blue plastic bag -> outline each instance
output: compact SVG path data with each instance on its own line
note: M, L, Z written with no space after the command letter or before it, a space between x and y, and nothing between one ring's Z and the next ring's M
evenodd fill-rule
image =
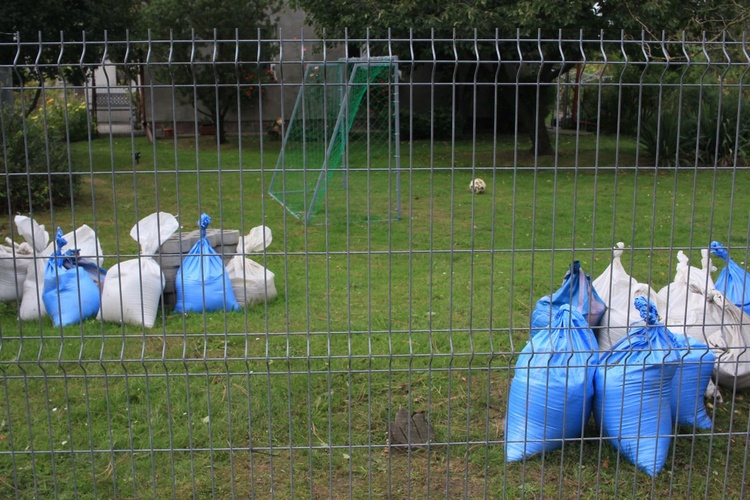
M550 327L536 332L520 354L515 366L515 374L511 383L505 433L506 441L505 448L506 462L522 460L535 454L560 448L563 440L580 438L590 416L594 390L593 382L598 358L598 347L595 337L588 324L578 311L565 304L557 312Z
M561 306L568 303L571 308L579 312L586 320L591 328L599 326L607 305L600 297L592 285L590 276L585 274L581 268L579 261L574 261L564 278L562 286L551 296L544 296L538 301L532 314L531 327L533 331L546 328Z
M672 343L679 351L680 362L672 382L671 405L673 422L683 425L700 429L711 429L712 421L705 410L704 395L714 370L715 355L707 345L687 335L669 333Z
M45 270L42 299L47 312L51 317L55 326L65 326L78 323L97 314L100 306L100 290L98 284L92 277L103 278L107 272L90 262L78 262L78 250L69 250L63 254L61 250L67 243L63 236L63 230L58 227L56 241L56 249L48 260ZM92 264L96 269L92 270Z
M234 311L241 309L234 294L228 274L224 266L222 258L211 246L206 237L206 230L211 221L210 217L204 212L201 216L199 224L201 233L201 239L194 245L186 256L177 272L176 281L176 301L175 312L180 313L191 312L208 312L220 310Z
M634 302L645 322L634 323L626 336L616 343L602 359L597 367L595 379L594 414L602 436L610 441L616 449L649 475L655 476L664 466L671 444L672 426L671 395L672 381L680 360L666 329L658 320L658 314L654 303L643 297L637 297Z
M711 243L711 251L717 256L726 261L726 265L721 271L715 282L715 287L727 298L741 309L750 315L750 274L743 268L729 257L727 250L720 242L715 241Z

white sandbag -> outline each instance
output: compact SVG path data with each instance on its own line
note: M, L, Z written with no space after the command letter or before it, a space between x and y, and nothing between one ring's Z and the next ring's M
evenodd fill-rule
M19 244L9 238L4 238L8 246L0 245L0 302L15 301L22 298L24 285L28 270L34 261L35 253L42 250L49 243L49 236L43 225L39 225L29 217L18 215L13 219L19 233L26 242Z
M27 270L33 259L33 251L30 245L26 243L19 244L8 238L4 239L8 245L0 245L0 302L6 302L15 301L22 297L23 288L23 284L27 275Z
M179 227L177 219L171 214L164 212L158 212L145 217L132 228L130 235L140 246L140 258L132 259L119 263L108 270L102 293L101 305L98 317L106 321L139 325L152 329L159 308L160 300L165 284L165 279L159 265L153 257L163 242L170 238Z
M237 252L240 253L244 251L244 253L258 253L269 247L272 242L272 233L271 229L264 225L253 227L247 236L241 236L237 247Z
M246 236L241 237L237 247L237 255L230 260L226 267L236 299L240 304L247 305L259 304L276 298L277 292L275 285L275 274L258 263L244 256L244 254L261 252L270 246L272 239L271 229L266 226L262 225L253 228Z
M750 388L750 317L732 302L728 300L716 289L710 273L717 269L712 265L707 249L702 251L702 265L700 269L688 265L687 259L681 251L677 256L680 260L674 282L660 291L658 295L661 301L666 303L668 310L666 322L674 333L684 333L710 346L716 356L714 377L720 386L739 389ZM721 395L711 391L713 386L708 386L706 397L715 397L720 401Z
M713 350L717 357L714 372L714 377L719 385L731 389L745 389L750 388L750 316L715 289L707 293L706 309L713 309L713 317L722 316L721 327L708 337L708 344Z
M640 283L626 272L621 262L624 246L624 242L618 242L613 252L612 262L602 274L593 281L594 288L607 306L599 328L595 330L600 350L607 351L617 342L626 335L630 324L640 319L640 314L634 305L634 299L640 296L655 301L657 293L648 284Z
M722 322L722 314L720 308L715 306L707 307L707 298L708 292L716 289L710 275L711 271L715 269L711 263L707 249L702 249L702 268L697 268L689 265L689 260L682 251L678 252L678 263L673 283L661 289L657 295L657 306L662 313L662 320L673 333L684 333L703 343L708 343L708 337L721 328Z
M23 285L23 292L21 304L19 308L19 319L24 320L36 320L43 317L47 314L42 299L42 293L44 286L45 269L48 258L54 252L54 243L50 243L42 250L37 252L35 265L29 266L26 278ZM63 235L68 244L60 250L64 252L71 249L80 249L79 255L97 264L101 268L104 261L103 251L96 235L92 228L84 224L73 232Z
M44 225L40 225L34 220L26 216L18 215L13 219L19 233L30 246L37 252L41 252L49 243L49 235Z
M275 287L275 277L274 273L258 263L248 258L241 256L234 256L229 262L226 267L236 299L240 304L249 305L253 305L273 300L277 295L277 291Z

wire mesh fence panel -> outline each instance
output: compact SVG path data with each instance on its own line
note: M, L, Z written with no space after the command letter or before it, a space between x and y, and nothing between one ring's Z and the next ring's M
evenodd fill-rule
M419 37L315 39L300 37L16 41L0 44L0 91L3 170L0 179L0 321L0 497L349 498L605 497L746 498L750 448L749 198L743 193L750 180L750 58L747 40L601 33L549 37Z

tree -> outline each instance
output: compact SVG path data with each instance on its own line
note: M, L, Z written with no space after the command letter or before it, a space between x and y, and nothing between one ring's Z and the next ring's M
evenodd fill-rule
M500 99L518 115L519 128L527 130L536 154L549 154L553 152L543 120L552 102L552 82L575 67L582 54L578 44L567 45L556 42L562 32L563 38L578 39L581 29L588 30L588 39L596 39L600 29L615 30L634 30L655 41L660 41L661 30L690 30L693 34L708 29L734 29L737 33L748 26L748 7L738 4L738 0L707 2L703 0L679 0L589 1L552 2L545 0L472 0L460 2L444 2L437 0L394 0L386 2L372 2L365 0L330 2L323 0L296 0L296 5L305 11L310 22L329 38L341 38L346 28L349 39L415 38L430 37L452 39L494 38L497 34L506 39L517 37L535 39L540 35L551 42L519 44L512 42L498 44L499 58L494 49L479 54L483 69L476 74L468 65L450 73L457 86L467 90L457 92L454 108L456 120L460 126L465 113L464 104L474 78L480 77L498 83L502 89ZM429 43L408 45L395 43L388 46L403 59L438 60L452 61L457 50L459 60L473 61L476 57L474 44L468 43L448 44L444 53L432 53L436 45ZM519 50L524 61L538 61L532 65L500 63L519 60ZM537 83L531 86L515 84Z
M237 107L239 98L251 102L257 102L259 92L254 92L263 81L265 73L264 61L270 61L269 52L274 47L266 42L258 44L258 29L266 35L275 26L275 16L284 4L281 0L149 0L143 6L141 29L150 29L152 39L175 39L175 44L160 43L155 46L156 56L162 61L170 61L176 64L168 65L157 76L174 83L183 100L193 105L197 114L202 116L216 126L220 142L226 142L225 118L230 110Z
M136 14L136 0L38 0L32 5L23 0L4 0L0 20L0 65L14 65L14 78L19 86L33 81L38 82L33 95L28 103L24 102L24 112L28 115L36 108L45 79L63 79L72 85L82 85L101 59L104 45L98 44L87 45L84 53L80 43L84 38L84 30L86 40L102 40L106 30L110 39L124 38L127 27L133 24ZM45 42L43 47L38 43L40 39Z
M644 38L659 42L664 34L669 38L679 39L682 32L686 32L687 36L695 38L707 33L710 38L726 33L730 38L741 39L742 33L750 29L750 4L744 1L732 0L707 1L703 0L632 0L628 1L612 0L603 0L598 3L599 15L609 21L610 26L630 32L643 32Z
M369 2L365 1L339 2L334 5L322 0L297 0L297 5L306 11L309 21L320 31L331 37L342 36L346 27L350 38L384 38L390 34L394 38L422 37L452 39L494 38L498 32L507 37L538 37L538 26L545 26L544 37L558 37L557 27L591 26L600 22L590 1L552 2L541 0L514 1L510 0L478 0L463 2L443 2L436 0L399 0L388 2ZM467 106L475 78L497 82L503 90L496 105L517 113L519 128L528 132L533 148L538 155L552 154L553 150L543 121L551 103L552 82L562 74L575 66L571 60L562 61L559 44L550 43L542 47L545 63L532 65L512 64L500 64L494 47L480 47L482 67L476 74L472 65L456 65L456 71L450 68L451 64L444 65L458 88L454 102L454 112L459 132L466 120ZM452 50L457 49L459 60L474 61L476 56L474 44L466 43L436 45L442 53L433 54L435 44L426 43L409 46L399 44L394 47L402 58L411 59L411 50L416 47L418 51L413 57L424 61L437 60L452 61L455 56ZM514 42L500 43L501 60L519 61L519 46ZM539 61L539 45L535 43L520 47L525 60ZM539 83L536 87L515 85L517 83Z

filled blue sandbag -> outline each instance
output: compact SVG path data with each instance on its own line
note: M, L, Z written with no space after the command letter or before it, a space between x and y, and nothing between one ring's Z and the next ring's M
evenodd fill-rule
M625 337L612 346L612 350L602 357L596 370L595 382L594 415L602 436L634 464L650 475L655 476L664 467L671 444L672 428L671 395L672 381L680 360L666 329L658 320L658 315L655 305L644 297L637 297L634 303L644 321L634 323Z
M235 297L228 274L223 263L222 257L213 249L206 237L206 230L212 220L205 212L201 217L199 223L201 237L186 255L178 269L175 282L176 290L176 301L175 312L181 313L192 312L208 312L221 310L232 311L239 310L240 307Z
M706 412L704 395L714 370L715 355L707 345L687 335L669 333L673 346L677 349L680 362L672 380L671 405L673 422L683 425L700 429L711 429L712 421Z
M590 416L594 388L593 383L598 356L597 342L587 322L578 311L565 304L559 308L550 327L535 332L520 354L515 366L515 374L510 386L508 413L505 424L505 453L507 462L522 460L535 454L560 448L563 440L580 438Z
M67 243L60 228L57 229L56 248L47 263L45 269L42 299L47 312L51 317L55 326L65 326L78 323L97 314L100 306L100 290L98 284L93 278L89 263L79 265L77 250L69 250L63 254L61 250ZM95 275L102 278L107 272L97 267Z
M726 249L720 242L714 241L710 244L712 253L726 261L726 265L721 271L715 282L715 287L727 298L741 309L750 315L750 273L730 258Z
M531 327L533 331L547 327L561 306L568 304L583 316L592 328L599 326L607 305L600 297L592 285L590 276L581 269L580 261L574 261L564 278L562 286L553 294L542 297L537 303L532 314Z

